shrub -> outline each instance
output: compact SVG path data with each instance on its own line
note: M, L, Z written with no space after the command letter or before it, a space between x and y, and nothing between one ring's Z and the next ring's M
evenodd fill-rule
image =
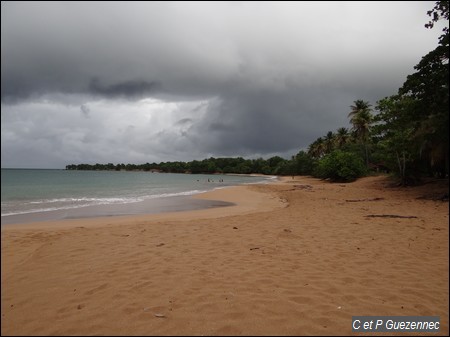
M333 181L347 182L356 180L358 178L366 174L366 170L363 159L354 153L347 152L343 152L339 150L335 150L320 160L315 169L313 175L323 179L329 179Z
M308 175L312 174L314 165L314 161L312 157L304 151L300 151L295 157L294 167L295 173L295 174L302 175Z

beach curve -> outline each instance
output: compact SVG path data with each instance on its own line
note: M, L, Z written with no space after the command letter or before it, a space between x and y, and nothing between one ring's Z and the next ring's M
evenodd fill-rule
M440 335L448 335L448 202L420 198L424 194L416 189L386 188L386 177L368 177L349 184L333 184L307 177L289 178L273 184L242 186L213 191L203 197L233 202L236 206L160 215L66 220L64 226L48 223L31 226L2 228L2 335L38 334L61 335L75 334L174 335L208 334L213 335L266 335L351 334L351 315L422 315L442 317ZM371 215L396 215L401 217L368 217Z

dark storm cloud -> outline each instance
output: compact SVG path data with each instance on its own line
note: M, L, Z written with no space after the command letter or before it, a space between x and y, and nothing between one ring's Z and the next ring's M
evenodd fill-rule
M132 99L147 97L152 95L161 88L161 84L157 82L135 81L128 81L106 86L101 84L99 79L95 78L90 81L89 86L89 93L100 95L108 97L120 97Z
M347 115L350 109L347 103L353 101L355 92L350 93L343 90L337 92L330 87L314 88L301 88L294 87L280 92L265 91L247 92L226 96L215 104L210 105L206 117L198 123L193 125L192 133L203 133L202 142L198 144L203 150L230 155L237 151L243 155L251 155L255 153L279 153L284 152L288 149L297 153L300 149L300 144L309 144L317 137L324 134L328 131L335 131L336 125L348 127ZM364 89L358 92L364 94Z
M373 104L379 99L394 93L423 55L436 46L439 27L431 31L423 28L427 11L433 7L433 2L290 2L213 2L1 2L1 51L2 149L8 153L7 161L13 164L15 155L20 156L17 139L22 136L20 144L26 144L31 133L18 131L25 127L33 132L34 139L41 139L43 151L48 150L61 154L61 163L67 162L63 155L88 161L107 161L188 160L209 155L256 155L296 152L327 132L348 125L347 112L355 99L369 100ZM48 120L30 116L51 111L52 126L60 131L47 138ZM143 103L139 100L147 97L161 100Z

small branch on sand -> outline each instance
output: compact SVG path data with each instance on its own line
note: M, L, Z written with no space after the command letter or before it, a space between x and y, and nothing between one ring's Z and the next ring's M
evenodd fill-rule
M344 200L347 202L358 202L371 201L375 201L384 200L384 198L377 197L375 198L357 199L350 199Z
M417 218L417 216L410 216L394 215L386 214L383 214L379 215L366 215L366 217L370 217L373 218L377 217L386 218Z

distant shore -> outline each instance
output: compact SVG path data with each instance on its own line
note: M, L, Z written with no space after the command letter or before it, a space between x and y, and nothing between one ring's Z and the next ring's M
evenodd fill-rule
M351 317L357 315L440 316L440 335L449 335L449 279L448 202L437 198L449 188L437 183L408 188L391 188L385 176L363 178L350 184L334 184L307 177L288 177L270 184L248 185L210 191L195 198L233 203L233 206L164 214L75 219L2 227L1 333L7 335L302 335L352 334Z

